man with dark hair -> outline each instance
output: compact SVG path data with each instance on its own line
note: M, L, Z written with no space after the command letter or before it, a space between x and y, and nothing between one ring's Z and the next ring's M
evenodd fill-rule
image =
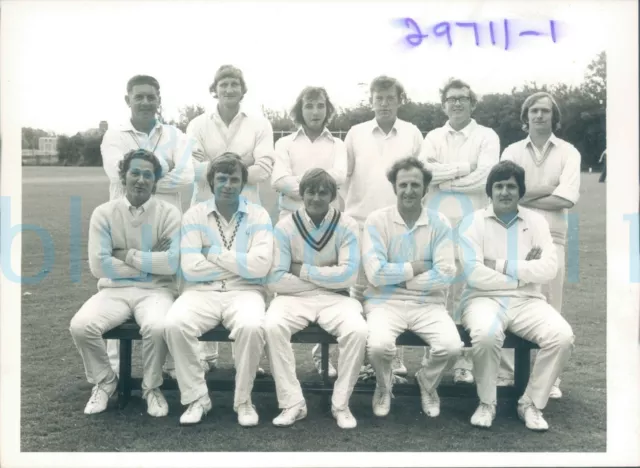
M291 111L291 117L299 128L293 134L280 138L276 143L276 160L272 176L272 186L279 194L280 221L303 207L302 197L299 186L302 176L311 168L320 168L326 170L332 177L339 188L346 181L347 165L347 154L344 142L332 135L326 126L336 110L324 88L308 86L301 91ZM316 345L312 351L313 362L318 372L322 374L320 345ZM329 362L329 376L334 378L337 374L335 367ZM332 200L333 208L340 210L340 204L337 195Z
M92 213L89 230L89 261L91 272L98 280L98 292L87 301L71 320L70 332L83 361L88 381L94 385L90 399L85 408L85 414L100 413L106 409L109 398L116 391L118 376L111 368L102 334L132 318L141 326L143 367L142 394L147 403L147 413L155 417L167 416L168 405L160 389L162 382L162 366L168 352L163 336L164 319L177 293L175 277L179 260L179 247L180 213L177 208L153 195L163 171L162 163L151 153L144 150L131 150L119 164L119 173L125 196L100 205Z
M423 208L422 203L432 176L420 161L414 158L407 158L396 162L387 174L397 198L396 204L375 211L369 215L365 223L362 246L362 259L369 285L365 292L364 309L369 330L367 345L368 356L376 372L376 385L372 405L375 416L385 416L389 413L392 389L391 363L396 351L396 338L406 330L411 330L430 346L431 350L415 376L420 388L423 413L432 418L440 414L440 402L436 389L445 371L460 353L463 345L456 327L445 307L447 289L455 273L454 250L449 222L443 214Z
M561 128L561 112L553 96L545 92L537 92L528 97L523 104L521 114L523 129L529 133L528 137L507 147L502 154L502 161L512 161L524 167L526 178L527 192L520 202L520 206L526 207L542 215L549 224L557 259L557 271L553 280L542 286L542 291L549 303L558 313L562 314L563 294L565 271L565 248L568 226L568 211L579 201L581 155L572 144L557 137L554 132ZM512 379L514 355L512 350L505 350L501 372ZM551 389L550 397L554 399L562 398L559 377Z
M184 290L167 315L165 335L168 346L174 357L182 404L189 406L180 419L181 424L198 424L212 406L199 357L198 337L221 323L228 329L235 344L234 360L236 369L234 407L241 426L254 426L258 424L258 415L251 401L251 392L264 345L264 335L262 324L264 318L266 293L263 283L271 265L273 253L273 238L271 220L266 210L260 206L249 202L241 194L249 173L237 154L225 153L210 163L206 176L213 196L207 201L191 207L183 216L181 238L181 267L184 277Z
M376 116L370 121L355 125L348 132L345 139L348 160L347 181L343 188L345 204L345 213L354 218L362 231L367 216L373 211L394 204L396 200L393 189L386 179L386 172L394 162L407 157L419 157L422 141L422 134L415 125L397 118L398 109L407 99L403 85L397 79L386 76L377 76L370 85L370 102ZM367 286L366 275L361 267L358 282L351 289L352 296L362 302L364 298L363 293ZM399 375L406 375L407 371L404 365L402 348L398 348L398 355L393 364L394 372Z
M449 120L442 126L431 131L426 135L422 147L422 158L433 175L432 189L427 198L427 205L429 209L443 213L448 219L454 230L454 242L457 236L460 220L465 216L487 205L488 201L483 191L489 169L499 161L500 147L499 138L495 131L479 124L470 116L477 105L477 96L465 81L451 78L440 92L442 107ZM459 260L456 260L458 275L451 286L447 302L448 309L458 324L460 319L459 298L463 283L462 270ZM454 365L454 382L473 383L472 364L467 351L463 351L460 357Z
M462 323L471 336L473 362L480 404L471 419L471 424L480 427L490 427L496 415L496 388L503 341L507 331L537 344L540 348L525 392L518 402L518 415L530 430L548 430L548 425L540 412L546 406L551 388L570 357L574 339L571 327L547 302L541 291L541 285L554 279L557 269L556 251L546 218L538 213L517 204L526 192L524 168L510 161L502 161L492 169L488 177L486 191L493 201L491 205L466 217L462 222L469 227L460 232L459 256L462 260L467 280L461 299L462 311Z
M301 387L296 378L295 359L290 341L291 335L314 322L338 338L340 372L334 387L332 402L332 413L339 427L345 429L356 427L356 421L349 409L349 400L364 358L367 333L367 327L362 315L362 306L358 301L348 296L348 288L354 284L357 278L360 260L357 222L330 205L337 195L337 183L327 171L316 167L306 172L300 181L299 190L304 206L277 223L275 230L274 260L267 281L269 289L278 295L270 305L264 325L270 363L275 381L279 405L283 412L272 421L275 426L289 426L306 416L307 410Z
M157 179L156 198L173 204L182 214L182 205L181 192L194 182L194 171L192 157L193 142L175 126L164 124L158 119L161 105L160 87L158 81L153 77L145 75L136 75L127 82L125 100L131 111L130 120L122 127L106 130L101 145L103 167L110 180L109 199L114 200L124 196L125 190L120 178L119 164L127 152L140 149L148 150L156 156L162 168L163 178ZM118 340L107 340L107 349L114 372L119 373ZM175 374L172 359L168 356L165 371L175 379Z

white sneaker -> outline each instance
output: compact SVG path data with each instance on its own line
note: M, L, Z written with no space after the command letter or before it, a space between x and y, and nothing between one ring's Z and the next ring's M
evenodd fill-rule
M289 408L283 410L280 415L273 419L272 423L276 426L281 427L287 427L293 425L297 421L303 419L307 416L307 411L306 402L303 400L302 402Z
M390 410L391 395L390 391L384 388L380 387L376 385L372 401L373 412L375 416L382 417L387 416Z
M454 370L454 375L453 379L454 383L461 383L474 384L474 378L472 372L466 369L461 369L459 368Z
M498 376L497 379L497 386L501 387L505 387L514 386L514 379L509 377L502 376Z
M331 378L336 378L337 376L337 370L329 360L328 367L328 376ZM315 356L313 358L313 362L316 369L319 374L322 375L322 364L321 359Z
M393 357L391 368L392 366L392 373L396 375L402 376L406 376L408 372L407 369L404 364L397 355Z
M423 412L428 416L434 418L440 414L440 400L436 389L427 389L427 383L424 374L425 369L421 368L416 374L415 376L420 389L421 397L421 404Z
M259 377L263 377L267 374L266 373L264 369L260 367L259 366L256 372L256 376Z
M543 417L542 413L528 397L523 397L518 401L517 412L518 416L525 424L528 429L536 431L544 431L548 430L548 424Z
M246 427L252 427L257 425L259 421L259 417L257 412L255 406L249 402L246 402L238 406L236 410L238 417L238 422L241 426Z
M109 398L115 393L118 381L117 377L114 374L112 381L107 383L102 382L94 386L92 389L91 397L85 407L84 414L95 414L100 413L106 410Z
M338 425L341 429L351 429L357 427L357 422L355 418L350 411L349 407L339 410L332 406L332 414Z
M205 373L213 371L217 369L218 367L218 360L216 359L212 359L210 360L200 360L201 365Z
M550 391L549 398L552 399L558 399L562 398L563 394L561 390L557 385L553 385Z
M211 410L212 406L211 400L207 394L199 399L193 402L189 405L187 409L182 415L180 419L180 424L185 425L191 425L200 423L203 417Z
M476 410L471 418L471 423L473 426L487 428L491 427L492 423L495 418L496 412L496 404L491 405L491 404L480 403Z
M160 389L158 387L147 392L147 394L143 397L147 403L147 412L150 416L155 417L163 417L168 415L168 404Z

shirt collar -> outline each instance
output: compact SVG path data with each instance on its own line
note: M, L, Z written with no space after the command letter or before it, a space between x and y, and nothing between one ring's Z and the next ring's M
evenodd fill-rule
M322 228L334 215L334 211L335 209L329 205L329 209L327 213L317 228ZM311 226L316 227L315 223L313 221L308 214L305 208L304 207L300 210L302 211L302 215L307 223Z
M428 215L427 210L423 207L419 216L414 225L414 229L419 226L429 226L429 219ZM394 205L393 211L392 213L393 221L398 224L405 226L406 224L399 212L397 205Z
M490 205L486 207L484 211L484 217L487 218L492 218L494 219L502 225L506 227L508 227L514 223L516 219L523 220L524 220L521 209L519 207L516 217L507 225L506 225L496 215L492 204L488 204Z
M558 136L557 138L553 132L545 144L543 148L543 152L549 145L553 144L554 146L558 146ZM532 141L530 135L528 135L525 140L525 146L531 146L532 148L536 148Z
M213 109L210 113L210 118L215 119L221 120L222 118L220 115L217 104L215 105ZM234 118L232 121L236 119L239 116L248 117L249 115L248 113L242 104L240 104L238 113Z
M398 124L399 120L397 116L396 118L393 125L393 126L389 132L388 134L385 134L378 124L377 120L375 118L370 121L371 123L371 129L372 133L376 133L376 129L378 131L383 135L387 136L398 133Z
M465 127L460 130L456 130L450 125L449 121L446 122L445 127L449 133L459 133L463 134L465 138L468 138L470 134L475 128L477 126L477 122L472 118L468 124Z
M307 136L303 126L299 126L297 130L295 130L293 134L293 139L295 140L301 135ZM324 128L320 135L318 139L325 137L328 139L333 140L333 136L329 130L325 126Z
M121 130L124 131L129 131L139 133L145 133L135 129L130 119L127 122L123 124ZM161 120L156 119L156 122L154 126L149 134L150 135L156 131L164 125L159 121Z
M241 212L247 214L248 212L248 200L243 196L239 196L239 203L237 212ZM208 200L206 201L207 213L208 214L215 212L219 213L219 212L215 203L215 196L213 196Z
M139 207L133 207L133 206L125 195L123 198L128 209L129 209L130 212L132 208L135 210L141 210L141 212L146 212L149 208L151 202L153 198L153 195L143 204Z

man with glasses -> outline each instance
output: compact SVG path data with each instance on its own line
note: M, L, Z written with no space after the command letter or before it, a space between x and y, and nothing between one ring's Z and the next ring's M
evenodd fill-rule
M426 161L426 167L434 174L427 197L427 208L445 214L454 230L454 239L458 239L461 218L485 207L489 202L484 190L489 170L499 161L500 149L499 136L491 129L478 124L471 116L477 102L477 96L465 81L451 78L441 91L442 108L449 119L444 125L429 132L423 141L421 158ZM459 299L463 284L462 271L456 250L456 264L458 276L450 287L447 303L449 311L453 316L456 323L460 323ZM454 383L473 383L472 364L468 351L464 351L454 365ZM425 359L428 352L425 348Z

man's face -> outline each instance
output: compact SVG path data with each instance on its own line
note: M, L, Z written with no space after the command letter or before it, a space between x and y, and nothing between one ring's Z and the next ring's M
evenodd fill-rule
M160 97L158 92L154 86L147 84L139 84L133 86L131 92L124 98L131 109L132 117L141 120L151 120L155 118L160 104Z
M466 87L462 88L451 88L447 91L443 105L443 110L451 122L456 123L463 123L470 120L473 109L470 97L470 89Z
M494 182L492 186L492 200L494 211L497 215L504 213L511 213L516 211L520 197L518 184L514 176L512 176L508 179Z
M401 169L398 173L396 178L395 189L396 194L399 204L398 206L408 210L416 209L422 203L422 199L426 192L424 184L424 180L422 172L417 168L411 168L409 169Z
M374 110L376 120L380 122L391 122L395 121L400 103L397 93L397 90L395 86L391 86L390 88L381 90L374 91L371 98L373 110Z
M238 199L243 188L242 173L240 168L236 167L233 173L216 172L214 176L213 185L213 192L216 199L217 200L228 202L236 201Z
M552 101L547 97L543 97L534 102L528 110L528 121L530 132L531 130L552 132Z
M318 96L311 98L304 96L302 102L302 113L303 121L306 127L314 131L322 131L327 113L326 99L321 95Z
M125 189L127 197L132 204L139 206L145 203L151 196L154 190L156 182L153 163L139 158L134 158L131 162L128 170L125 175Z
M217 85L215 91L218 98L218 101L226 107L233 107L238 105L243 97L243 93L241 81L237 78L232 77L228 77L220 80Z
M321 185L317 188L313 187L307 188L304 192L302 197L305 208L309 216L324 217L328 211L330 204L332 201L332 194L330 189L325 186Z

